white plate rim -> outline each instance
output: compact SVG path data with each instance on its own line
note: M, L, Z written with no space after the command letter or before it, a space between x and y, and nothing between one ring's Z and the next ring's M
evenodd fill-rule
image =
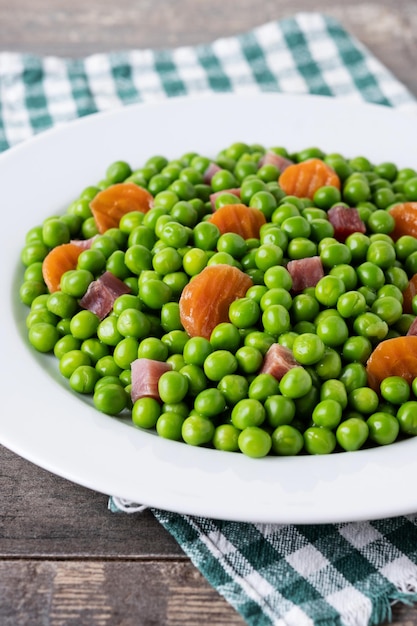
M49 471L91 489L154 507L186 514L249 522L280 523L327 523L379 518L411 513L417 509L417 496L413 492L412 477L417 469L416 440L412 439L383 448L319 457L249 459L244 456L188 446L137 430L122 420L103 415L69 391L65 382L56 377L54 359L34 354L27 342L24 325L25 309L19 304L17 290L23 271L18 259L26 231L44 218L62 211L81 189L99 179L111 160L126 159L139 168L145 157L161 152L173 158L191 150L212 155L233 141L259 142L268 145L286 145L294 150L313 145L352 156L363 154L373 160L392 160L400 166L417 166L417 157L411 152L417 141L417 131L409 116L385 107L317 96L291 96L280 94L220 95L178 98L160 102L139 104L83 118L43 133L0 155L0 172L7 215L7 239L1 249L0 278L5 289L4 312L0 335L7 366L2 368L3 407L0 416L0 444ZM58 380L51 384L51 376Z

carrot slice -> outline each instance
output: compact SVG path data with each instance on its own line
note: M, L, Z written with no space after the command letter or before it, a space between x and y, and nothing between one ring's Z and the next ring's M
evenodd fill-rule
M389 213L395 218L395 225L394 230L389 234L395 241L400 237L404 235L409 235L417 237L417 202L406 202L404 203L400 203L389 209Z
M232 232L241 235L244 239L255 238L259 238L259 232L262 225L266 223L266 219L263 213L258 209L238 203L234 204L224 205L214 212L208 221L215 224L219 229L221 234Z
M43 278L48 289L51 293L59 290L61 277L67 271L75 269L77 265L79 255L83 251L83 247L74 243L67 243L56 246L49 252L43 261L42 270Z
M299 197L312 199L316 190L323 186L330 185L340 189L341 185L339 177L333 169L321 160L316 158L312 158L302 162L288 166L280 175L278 181L279 185L287 195L293 195Z
M417 274L414 274L409 280L409 282L406 288L403 292L403 313L413 313L412 306L412 301L413 297L417 294Z
M230 304L235 300L244 296L253 283L250 277L239 269L226 264L219 264L206 267L202 272L194 277L184 288L179 301L180 317L183 327L190 336L201 336L209 339L212 331L217 324L230 321L228 313Z
M148 212L153 203L153 196L145 189L133 183L117 183L103 190L96 195L90 203L90 207L100 235L112 228L118 228L121 217L127 213L134 211L138 211L144 213Z
M417 336L410 335L385 340L376 346L369 358L367 362L366 367L368 378L368 383L375 391L379 392L380 384L383 379L389 376L402 376L410 385L417 374Z

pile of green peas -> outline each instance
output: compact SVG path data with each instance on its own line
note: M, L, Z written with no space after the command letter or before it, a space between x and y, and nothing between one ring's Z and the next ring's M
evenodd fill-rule
M284 146L267 149L298 163L313 157L322 159L335 170L341 181L341 189L327 185L317 190L312 200L286 195L279 185L279 170L271 163L261 165L266 147L237 142L220 151L215 159L190 152L173 161L157 154L135 171L124 160L110 164L102 181L83 190L63 214L50 217L28 232L21 256L25 269L20 291L21 302L28 307L27 325L30 344L38 351L56 355L60 372L74 392L91 396L96 409L110 415L129 416L136 427L155 430L161 437L194 445L241 453L256 458L268 455L326 454L386 444L417 434L417 378L409 385L402 377L391 376L382 382L379 394L368 385L366 363L375 346L385 339L406 334L417 313L417 299L413 300L413 313L403 313L403 293L411 276L417 272L417 239L404 235L394 242L390 235L396 223L387 209L398 203L417 200L417 171L411 168L398 169L393 162L373 164L365 157L348 158L313 147L290 154ZM188 336L180 322L179 299L184 288L206 265L231 264L249 275L254 285L229 307L229 320L216 325L209 339ZM124 180L140 185L152 194L155 202L148 213L130 212L121 219L119 226L99 235L89 204L99 191ZM212 193L216 193L215 208L238 202L260 210L267 219L257 239L246 239L233 232L223 234L209 221ZM59 291L49 294L42 276L42 261L52 248L72 240L93 238L91 246L80 254L77 267L63 274ZM130 287L130 292L117 298L110 314L102 320L78 304L91 282L108 270ZM159 377L159 400L147 396L131 402L131 364L140 357L169 363L171 369ZM294 294L286 262L319 255L326 274L316 285ZM335 205L356 207L367 231L351 233L343 243L337 240L326 212ZM299 365L289 370L280 381L260 370L267 350L275 343L290 348ZM209 183L204 176L213 161L218 166ZM240 197L230 191L239 188Z

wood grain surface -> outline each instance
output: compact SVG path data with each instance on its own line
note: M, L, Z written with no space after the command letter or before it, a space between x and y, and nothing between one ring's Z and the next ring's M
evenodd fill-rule
M148 511L135 515L112 514L107 508L107 497L61 479L0 447L0 626L200 626L207 623L216 626L237 626L245 623L229 604L215 592L194 567L177 544ZM0 51L9 50L77 57L96 52L130 48L160 48L199 43L244 31L268 21L290 16L296 11L321 11L335 17L362 42L417 95L417 0L384 0L377 2L317 0L265 0L261 3L245 0L106 0L88 2L80 0L0 0ZM393 623L397 626L417 626L417 608L397 604L393 609Z

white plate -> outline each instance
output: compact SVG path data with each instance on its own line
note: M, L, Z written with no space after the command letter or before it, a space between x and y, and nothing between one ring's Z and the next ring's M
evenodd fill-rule
M0 156L2 232L0 273L3 292L0 337L2 352L0 442L23 457L52 472L95 490L171 511L242 521L291 523L321 523L386 517L417 511L417 492L414 478L417 474L417 438L383 448L318 457L249 459L239 454L225 453L168 441L102 414L69 390L66 381L57 374L55 358L35 354L28 344L25 326L26 309L19 302L18 291L23 272L19 257L26 232L47 217L62 212L84 187L101 179L108 164L119 158L139 168L147 157L160 153L172 158L193 150L210 156L234 141L286 146L292 151L314 145L349 156L365 155L376 163L389 160L401 166L417 166L417 124L409 117L382 107L349 103L328 98L267 94L252 96L226 95L188 99L174 99L158 104L139 105L88 117L44 134Z

